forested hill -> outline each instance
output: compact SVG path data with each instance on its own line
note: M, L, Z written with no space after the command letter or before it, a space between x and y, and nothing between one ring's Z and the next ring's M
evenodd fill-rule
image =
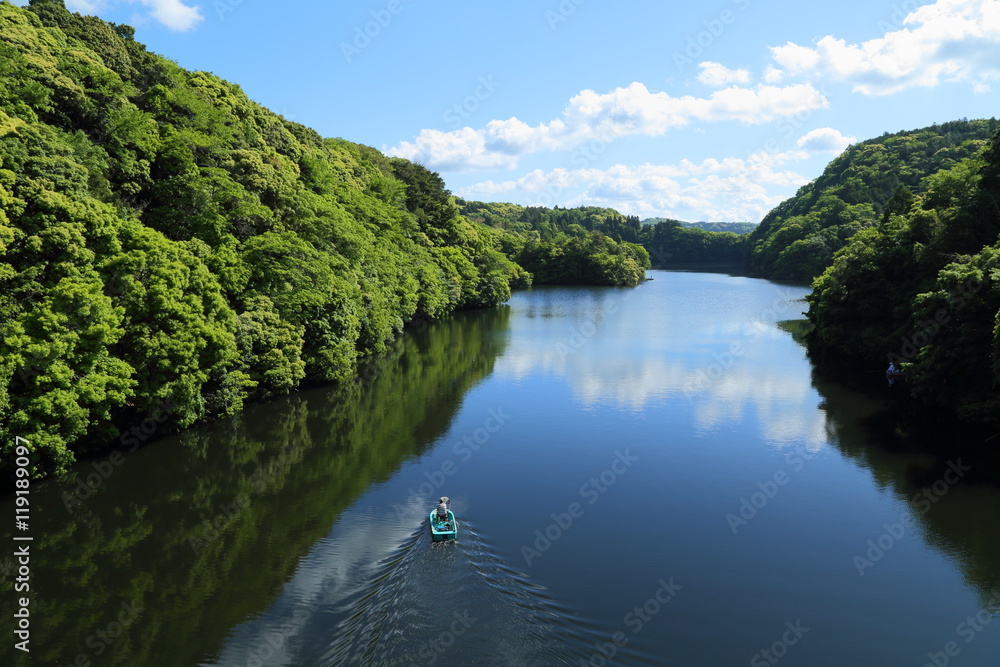
M695 228L713 232L732 232L738 234L746 234L753 231L758 227L758 223L746 222L688 222L676 220L668 218L651 218L640 221L643 226L650 226L665 222L678 222L682 228Z
M509 257L521 249L518 237L462 218L440 178L422 167L343 140L326 139L255 104L239 88L208 73L187 71L135 41L133 28L67 12L61 0L32 0L28 9L0 2L0 452L0 468L10 464L16 435L29 441L35 475L63 469L78 455L105 446L136 425L160 433L240 409L245 400L288 392L304 382L349 379L359 358L381 352L409 321L435 319L456 309L495 305L509 298L512 286L528 285L532 277ZM643 256L610 243L591 245L577 270L602 269L576 279L635 285L643 275Z
M756 276L779 279L809 280L816 277L831 263L834 253L845 245L852 236L863 229L874 227L888 215L906 210L912 197L924 193L928 187L928 177L942 169L947 169L978 153L1000 126L996 119L949 122L918 130L889 134L853 145L830 163L819 178L801 188L795 196L782 203L767 215L749 239L751 268Z
M524 206L508 203L489 203L457 199L457 203L461 212L470 219L494 227L516 233L525 237L543 241L551 241L561 234L572 236L581 236L590 231L595 231L632 243L640 243L641 224L638 217L624 215L614 209L597 207L555 208L551 209L539 206Z
M545 276L545 262L538 262L538 256L557 257L562 251L557 247L567 243L571 246L592 244L598 238L602 244L612 240L632 252L631 244L642 245L655 268L668 268L673 266L746 264L745 237L739 234L744 228L731 229L728 225L740 225L746 223L690 223L664 218L642 221L636 216L627 216L613 209L596 207L554 208L524 206L508 203L492 203L458 200L460 211L471 219L513 233L526 240L525 252L515 258L537 276Z
M834 351L867 362L869 369L885 368L890 361L910 372L913 393L925 403L945 407L967 423L988 424L993 431L1000 423L1000 132L979 156L962 160L922 181L920 194L896 202L876 226L859 231L836 255L832 264L814 284L808 316L814 324L811 345L821 352Z

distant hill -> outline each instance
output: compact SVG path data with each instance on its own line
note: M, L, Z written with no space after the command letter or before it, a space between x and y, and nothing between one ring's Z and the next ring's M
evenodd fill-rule
M886 215L906 210L910 199L926 190L926 178L942 169L948 169L979 152L1000 126L996 119L983 120L959 120L916 130L888 134L853 145L829 164L819 178L799 189L795 196L781 203L767 215L749 239L751 269L755 275L768 278L809 280L819 275L832 261L834 253L841 248L860 230L876 226Z
M745 234L753 232L758 226L758 223L742 222L688 222L667 218L649 218L641 221L642 226L652 226L662 222L678 222L683 228L697 228L712 232L732 232L738 234Z
M627 216L613 209L587 206L572 208L529 206L505 203L471 201L455 199L461 213L470 220L544 241L550 241L560 234L571 236L580 236L589 231L596 231L619 240L635 243L640 241L641 225L637 216Z
M594 207L561 208L527 207L514 204L477 202L458 199L457 203L462 214L471 220L512 232L537 241L552 241L562 236L571 238L593 233L602 234L616 241L640 244L647 252L654 268L720 265L745 265L747 232L756 226L751 223L700 222L691 223L665 218L655 218L640 222L638 216L627 216L613 209ZM529 271L536 272L532 265L524 264L520 255L514 257Z

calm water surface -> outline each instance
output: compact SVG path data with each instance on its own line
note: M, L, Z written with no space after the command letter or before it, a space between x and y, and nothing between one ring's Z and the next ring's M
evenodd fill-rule
M0 665L745 665L1000 666L1000 506L1000 491L969 481L968 462L889 453L870 424L901 387L852 390L815 375L803 349L779 322L801 318L805 288L719 274L652 272L654 280L634 289L538 288L516 294L507 307L459 316L407 336L350 388L314 390L251 408L237 418L163 440L119 459L82 462L68 478L34 486L31 655L27 657L3 642ZM458 543L430 544L426 516L439 495L449 495L461 525ZM1 554L3 634L10 638L14 598L11 559Z

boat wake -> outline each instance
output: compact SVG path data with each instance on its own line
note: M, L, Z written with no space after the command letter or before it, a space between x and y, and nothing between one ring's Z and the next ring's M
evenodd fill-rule
M547 665L577 664L572 648L585 645L581 619L549 596L546 589L506 562L472 522L461 520L457 541L431 542L426 516L414 530L412 521L403 526L397 518L368 515L350 524L339 524L328 538L316 544L270 609L234 630L214 665L509 665Z
M415 531L391 554L380 561L367 584L340 601L330 612L339 620L329 629L329 643L321 653L300 656L307 665L359 665L496 664L537 665L570 664L564 648L575 643L564 619L569 615L524 574L505 564L472 523L463 521L457 542L431 542L424 524Z

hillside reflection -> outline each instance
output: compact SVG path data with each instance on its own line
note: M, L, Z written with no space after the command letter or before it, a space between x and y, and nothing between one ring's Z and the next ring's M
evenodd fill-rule
M851 389L822 371L816 371L812 383L823 398L830 443L860 467L868 470L879 487L893 494L915 522L921 539L955 563L969 587L978 593L982 607L1000 613L1000 533L996 528L1000 519L1000 488L995 484L996 460L976 454L948 454L948 450L972 452L980 449L975 442L962 441L952 430L906 426L906 386L888 389L876 378Z
M342 511L373 483L388 479L404 461L420 454L447 430L468 391L492 372L495 360L506 347L509 309L501 309L463 314L432 326L428 332L405 334L389 354L364 369L362 379L348 386L313 390L248 408L239 416L162 440L127 456L116 467L106 460L80 463L68 477L33 487L32 628L30 659L5 641L0 652L0 665L77 664L77 659L104 665L196 665L217 652L231 629L271 605L309 547L325 535ZM4 570L0 628L10 638L14 599L9 567ZM97 469L106 471L91 494L78 503L64 503ZM14 516L12 502L3 503L4 515Z

